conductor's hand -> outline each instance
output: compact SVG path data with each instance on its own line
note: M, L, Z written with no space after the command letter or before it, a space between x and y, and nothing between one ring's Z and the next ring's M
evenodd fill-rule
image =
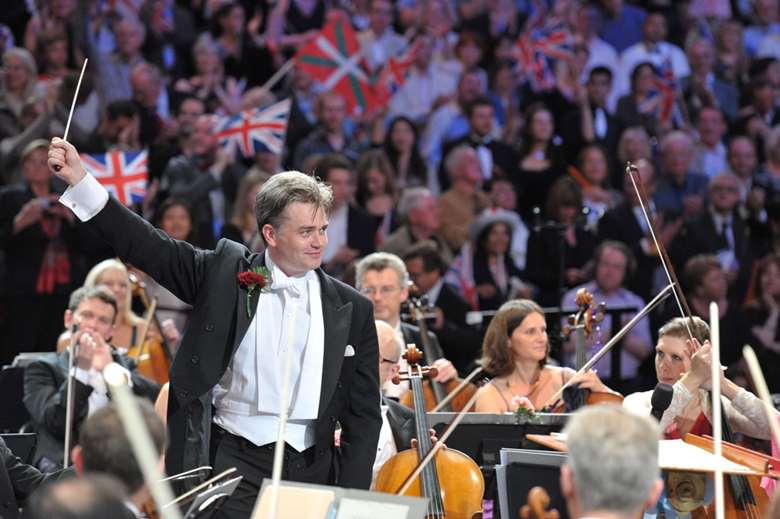
M48 155L48 166L54 174L64 180L68 185L73 186L80 182L86 174L86 172L82 165L76 148L68 142L57 137L54 137L50 145Z

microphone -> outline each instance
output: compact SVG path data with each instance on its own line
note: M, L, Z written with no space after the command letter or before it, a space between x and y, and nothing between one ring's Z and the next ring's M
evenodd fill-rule
M663 383L658 383L653 392L651 399L651 415L657 419L660 422L662 415L671 403L673 396L673 388L671 385Z

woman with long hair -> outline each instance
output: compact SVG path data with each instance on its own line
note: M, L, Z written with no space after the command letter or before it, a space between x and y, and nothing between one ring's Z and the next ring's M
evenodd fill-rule
M654 82L660 79L654 64L647 62L642 62L635 66L632 71L630 80L631 86L631 92L619 99L615 115L621 127L642 126L651 136L659 136L663 131L671 129L671 119L663 121L657 115L660 111L661 95L656 89Z
M357 179L357 185L355 197L357 203L375 222L377 233L376 241L378 245L397 228L397 218L395 207L397 200L397 193L393 177L394 173L392 166L385 153L381 150L368 150L361 155L356 165Z
M745 307L745 315L748 326L756 340L754 346L761 363L770 391L774 393L780 391L780 331L777 327L780 323L780 254L772 253L762 259L757 265L749 293L750 299Z
M491 321L483 342L483 355L481 364L485 371L493 377L489 383L480 388L475 407L476 412L498 413L515 412L520 405L534 411L554 402L549 401L560 388L575 376L575 371L570 368L553 366L547 363L550 348L544 312L540 306L531 300L519 299L504 303ZM572 383L577 383L581 389L587 389L593 392L614 393L598 377L595 372L589 371L578 376Z
M515 223L504 211L495 210L491 212L485 212L475 220L470 231L474 251L473 266L473 276L478 296L478 305L480 310L493 310L509 299L516 296L517 291L525 287L521 280L522 273L515 264L511 252L511 241Z
M393 119L390 123L384 141L384 150L387 156L395 170L395 186L400 190L410 187L422 186L427 188L428 182L428 168L419 150L419 132L412 120L404 116L400 116Z
M622 199L621 194L610 186L610 177L608 160L605 150L598 144L589 144L582 148L578 156L578 170L581 174L585 183L583 187L583 204L588 210L587 221L590 228L595 229L598 221L606 211L616 206Z

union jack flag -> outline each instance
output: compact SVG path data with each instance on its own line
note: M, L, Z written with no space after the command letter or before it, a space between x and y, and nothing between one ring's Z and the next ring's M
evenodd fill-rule
M550 61L558 59L569 61L574 58L572 35L562 24L555 25L534 30L519 37L515 47L515 54L521 68L527 74L533 86L540 87L554 81Z
M308 73L323 86L324 90L332 90L342 95L346 99L348 113L363 113L369 111L378 104L359 41L345 14L334 12L320 33L311 41L300 48L295 56L296 66Z
M404 84L408 75L409 71L413 65L420 47L419 40L408 46L400 56L391 58L381 70L374 85L377 101L382 104L386 103Z
M666 58L657 72L657 76L653 80L653 89L645 100L641 102L638 107L640 113L651 114L655 115L660 121L665 122L669 121L676 111L676 101L677 87L670 61Z
M220 118L217 123L216 134L220 144L235 156L236 148L244 158L252 158L256 152L269 152L277 155L281 153L284 142L291 102L289 98L264 108L243 111L235 115Z
M148 154L147 150L137 151L120 151L116 150L103 154L80 154L81 160L99 182L106 188L108 192L119 200L123 205L129 205L143 201L146 194L146 187L148 176Z

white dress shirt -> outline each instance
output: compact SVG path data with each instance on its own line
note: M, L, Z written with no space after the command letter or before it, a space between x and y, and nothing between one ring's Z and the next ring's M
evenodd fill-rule
M287 349L292 344L292 360L290 376L289 415L284 441L300 452L314 445L315 426L319 408L324 350L324 330L319 281L313 270L300 277L288 277L274 263L266 250L266 264L272 278L271 288L260 293L257 309L250 324L225 373L214 389L215 423L232 434L243 437L260 447L275 441L281 408L282 376L287 356Z
M642 41L624 50L620 57L620 63L619 72L615 79L614 95L619 97L630 93L631 84L630 79L633 69L642 62L650 62L657 68L661 67L665 60L669 60L673 74L676 80L690 75L690 67L684 52L678 47L662 40L652 48Z
M381 407L382 425L380 431L376 456L373 466L372 481L371 487L373 490L377 476L382 467L391 457L397 453L397 449L390 425L387 415L389 407L383 403Z

